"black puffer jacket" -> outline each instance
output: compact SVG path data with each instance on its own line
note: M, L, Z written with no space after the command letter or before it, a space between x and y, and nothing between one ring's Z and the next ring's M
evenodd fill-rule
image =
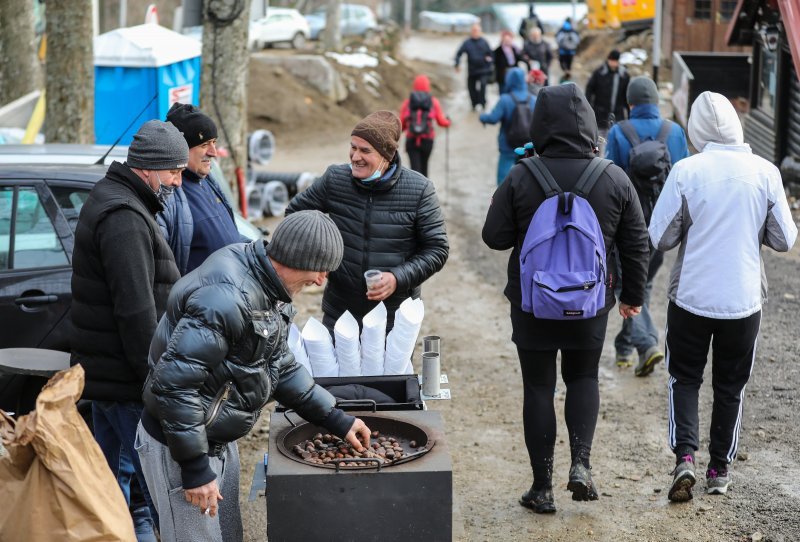
M347 309L359 320L378 304L366 298L367 291L363 273L371 268L393 273L397 280L397 288L394 294L384 301L391 320L399 304L409 297L419 298L422 283L443 267L448 257L449 248L444 221L433 184L421 174L403 167L397 154L393 163L397 168L391 178L369 187L352 177L349 164L331 166L311 187L294 198L287 209L287 215L299 210L316 209L329 214L340 230L344 243L344 256L341 266L330 275L323 299L323 311L335 320Z
M143 424L151 435L169 446L171 455L181 466L185 490L213 481L215 476L208 465L208 453L218 445L234 441L250 432L264 406L273 397L286 406L296 409L303 418L327 428L343 438L355 419L334 408L335 400L327 391L316 385L307 371L296 362L286 343L289 325L294 313L290 298L267 256L263 240L246 244L236 244L218 250L201 265L176 283L170 296L167 311L159 323L150 348L150 372L145 384Z
M147 356L150 341L159 319L164 312L170 288L180 276L170 249L153 216L163 208L149 186L125 165L115 162L109 168L106 177L96 184L80 213L73 256L72 297L71 311L74 330L71 340L72 364L80 363L85 370L86 380L83 396L88 399L115 401L141 401L141 389L148 371Z
M593 150L598 135L593 113L578 87L573 84L544 88L537 99L531 130L531 138L541 158L563 191L569 191L594 155ZM634 307L643 304L649 254L648 235L638 197L632 184L622 169L612 164L605 170L588 196L588 200L596 214L603 234L608 259L606 269L615 269L611 247L617 246L624 276L620 301ZM510 172L510 177L495 191L482 232L483 241L491 248L498 250L513 248L508 265L508 282L504 293L514 306L521 309L520 266L519 253L534 213L545 199L542 189L524 165L518 163ZM606 305L599 314L607 313L615 303L613 287L606 290Z

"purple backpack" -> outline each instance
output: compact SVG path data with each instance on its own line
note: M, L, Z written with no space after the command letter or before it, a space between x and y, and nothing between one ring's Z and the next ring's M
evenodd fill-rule
M522 310L542 319L561 320L579 320L593 317L605 306L606 282L606 253L603 235L596 215L586 198L611 161L594 158L582 173L572 192L563 192L543 162L535 157L521 161L528 169L544 191L546 199L535 212L525 237L520 254L520 279L522 295Z

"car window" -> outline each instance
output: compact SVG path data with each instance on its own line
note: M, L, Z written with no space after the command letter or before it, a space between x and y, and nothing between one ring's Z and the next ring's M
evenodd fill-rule
M36 191L33 187L20 187L17 191L15 200L12 191L4 190L0 195L3 199L0 208L10 208L15 207L16 212L11 214L14 219L13 243L7 239L4 243L0 232L0 250L5 246L5 257L0 256L5 262L5 268L18 269L23 269L69 265L68 258ZM10 237L11 227L5 235L6 239ZM8 258L9 252L13 252L13 258Z
M52 192L73 233L75 232L81 208L88 198L90 193L89 189L65 186L50 186Z

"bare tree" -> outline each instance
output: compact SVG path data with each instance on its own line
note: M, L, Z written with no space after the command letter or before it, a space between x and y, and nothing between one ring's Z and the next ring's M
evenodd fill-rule
M47 2L46 104L45 138L48 143L94 143L94 78L93 53L92 0L56 0Z
M323 34L323 45L326 50L331 51L337 51L341 49L341 39L340 18L341 0L328 0L326 11L326 25Z
M201 109L212 117L218 126L220 137L230 152L230 159L222 161L223 170L228 181L235 179L237 167L245 172L247 159L246 146L246 123L247 103L246 84L249 56L247 45L249 25L250 0L205 0L205 20L203 34L201 101Z
M34 28L33 5L32 1L14 2L10 0L0 0L0 105L10 102L38 88L39 84L39 68L36 56L36 49Z

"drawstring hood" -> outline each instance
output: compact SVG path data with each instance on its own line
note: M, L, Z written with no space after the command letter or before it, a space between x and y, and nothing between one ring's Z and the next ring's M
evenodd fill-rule
M573 84L545 87L540 90L534 110L531 128L531 138L538 154L545 157L564 158L592 158L596 156L594 152L598 138L598 130L594 113L580 88Z
M715 143L725 145L743 145L743 129L737 113L730 101L720 94L707 91L701 93L692 105L688 123L688 135L695 148L702 152L708 143Z

